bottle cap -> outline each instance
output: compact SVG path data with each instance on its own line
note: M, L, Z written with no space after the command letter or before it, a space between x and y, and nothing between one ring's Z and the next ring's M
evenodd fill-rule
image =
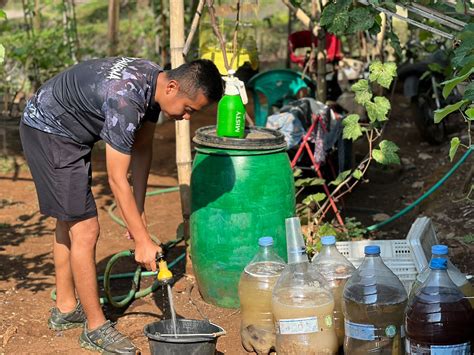
M273 238L268 236L264 237L259 238L258 242L259 246L269 246L273 245Z
M322 246L323 245L334 245L336 242L336 237L334 236L323 236L321 239Z
M433 245L431 250L433 255L447 255L448 253L448 247L445 245Z
M365 254L367 255L371 255L380 254L380 247L377 245L368 245L370 246L365 246L364 251Z
M437 259L432 259L430 262L430 267L431 269L440 270L446 270L447 268L447 259L441 258L435 258Z

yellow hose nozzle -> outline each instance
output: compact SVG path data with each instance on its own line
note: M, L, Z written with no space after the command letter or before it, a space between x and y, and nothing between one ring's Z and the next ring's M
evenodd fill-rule
M158 264L159 270L157 277L157 279L159 282L166 283L171 281L173 277L173 276L172 272L168 269L167 263L165 260L161 259Z

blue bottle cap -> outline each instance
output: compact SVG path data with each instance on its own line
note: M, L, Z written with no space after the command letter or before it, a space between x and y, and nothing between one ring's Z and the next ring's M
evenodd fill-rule
M430 267L431 269L440 270L446 270L447 268L447 259L441 258L435 258L430 261Z
M371 255L380 254L380 247L377 245L368 245L370 246L365 246L364 251L365 254L367 255Z
M323 236L321 239L322 246L323 245L334 245L336 243L336 239L335 236Z
M259 238L258 242L259 246L269 246L273 245L273 238L268 236L264 237Z
M431 251L432 249L432 254L437 255L447 255L448 253L448 247L445 245L433 245Z

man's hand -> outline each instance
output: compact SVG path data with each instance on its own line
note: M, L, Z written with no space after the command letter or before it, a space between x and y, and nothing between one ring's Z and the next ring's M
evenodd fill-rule
M157 254L161 254L163 251L161 247L157 245L149 238L144 240L140 242L136 242L135 257L135 261L146 268L147 270L155 272L157 271L156 258Z

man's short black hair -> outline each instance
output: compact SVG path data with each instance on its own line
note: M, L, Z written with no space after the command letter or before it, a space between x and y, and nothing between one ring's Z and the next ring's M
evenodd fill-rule
M212 61L205 59L199 59L188 63L186 63L174 69L166 71L167 77L170 80L176 80L179 84L182 91L190 97L196 97L198 90L202 90L205 97L212 102L217 102L223 96L223 84L221 76L216 66Z

